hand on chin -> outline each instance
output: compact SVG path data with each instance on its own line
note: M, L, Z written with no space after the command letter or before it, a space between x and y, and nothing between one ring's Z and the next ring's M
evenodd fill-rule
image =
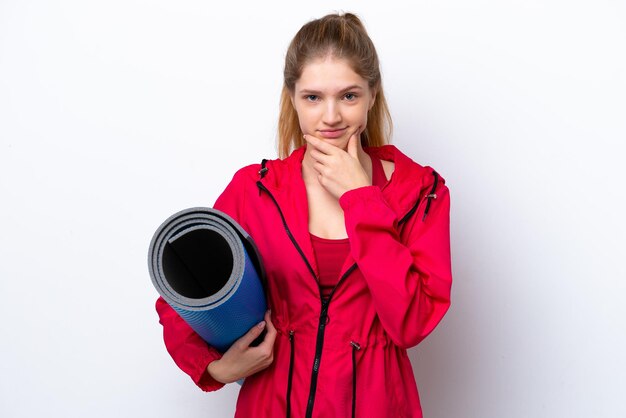
M311 160L313 169L320 184L337 199L348 190L372 184L360 163L358 156L358 141L360 141L360 136L358 130L351 134L347 142L336 141L341 138L327 138L321 139L311 135L304 135L304 138L307 142L307 151ZM341 148L342 144L345 148Z

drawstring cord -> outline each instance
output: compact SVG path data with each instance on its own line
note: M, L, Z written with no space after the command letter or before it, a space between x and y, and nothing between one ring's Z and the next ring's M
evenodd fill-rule
M427 200L426 207L423 216L422 221L424 221L429 211L432 199L436 199L437 198L437 194L435 192L436 188L438 184L439 176L437 172L433 170L434 182L429 194L426 196Z
M259 181L264 178L268 171L268 168L266 167L267 159L262 159L261 165L261 169L258 172L260 179ZM261 190L259 187L259 197L261 194Z
M267 159L262 159L261 165L261 169L258 172L259 175L261 179L267 174L268 168L266 167Z
M352 418L355 418L356 414L356 385L357 381L356 358L356 352L361 349L361 346L357 343L351 340L350 344L352 345L352 357L353 379L353 385L352 408Z
M295 340L294 336L295 332L291 329L289 332L289 339L291 348L290 355L290 360L288 380L286 400L286 414L287 418L289 418L291 413L291 395L292 381L294 362Z

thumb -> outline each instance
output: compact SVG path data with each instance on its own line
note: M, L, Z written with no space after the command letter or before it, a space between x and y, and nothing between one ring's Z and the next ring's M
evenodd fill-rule
M246 348L249 347L252 342L262 333L266 326L266 321L262 321L253 327L237 341L242 346Z
M361 140L357 130L349 139L349 140L347 148L348 154L354 158L358 158L358 152L357 141Z

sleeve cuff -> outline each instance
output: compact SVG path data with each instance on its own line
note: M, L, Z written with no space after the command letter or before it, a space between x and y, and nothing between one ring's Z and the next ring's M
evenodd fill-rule
M222 388L225 384L214 379L210 374L207 369L209 364L213 361L222 357L218 352L209 352L209 355L203 358L199 361L198 368L202 372L193 378L194 382L204 391L214 391Z
M339 203L343 210L346 211L356 205L360 206L374 200L381 201L379 200L384 200L381 189L377 186L372 185L370 186L365 186L353 189L346 192L339 198Z

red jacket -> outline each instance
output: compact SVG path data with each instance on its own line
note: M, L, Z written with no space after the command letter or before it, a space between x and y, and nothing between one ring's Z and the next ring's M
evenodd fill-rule
M364 148L367 153L395 163L395 171L385 187L369 186L348 191L338 200L343 209L351 253L343 266L341 279L326 303L321 301L317 278L317 269L308 231L308 211L306 191L301 175L301 164L306 146L296 149L287 159L267 161L264 171L259 163L239 170L213 206L235 218L254 239L266 268L268 298L278 335L274 347L274 362L270 367L245 379L239 394L235 417L350 417L422 417L415 380L406 349L415 346L433 330L445 314L450 304L451 272L449 237L449 194L443 180L431 168L418 165L392 145ZM203 390L210 391L222 387L205 371L209 362L221 355L201 340L163 300L156 302L167 349L175 361Z

